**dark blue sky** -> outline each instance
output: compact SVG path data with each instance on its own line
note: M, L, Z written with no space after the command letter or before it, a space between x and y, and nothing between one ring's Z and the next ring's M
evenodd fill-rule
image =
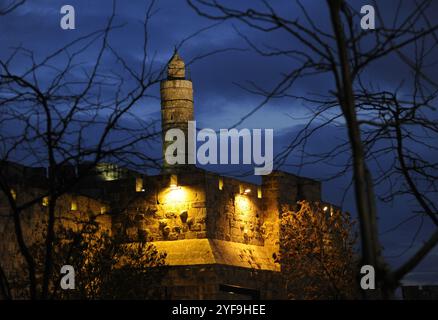
M267 33L257 32L234 21L219 24L184 43L179 54L187 61L212 51L227 48L236 48L231 51L216 54L197 61L190 67L195 93L195 115L199 127L228 128L256 106L263 99L241 89L237 84L244 84L253 81L267 89L272 89L280 78L282 72L288 72L295 67L289 59L278 57L264 58L251 51L236 30L243 33L256 43L275 46L279 45L292 49L298 45L285 32ZM21 45L33 51L37 60L78 37L103 27L111 13L110 1L73 0L68 2L61 0L31 0L9 15L0 18L0 58L3 59L10 54L13 47ZM150 23L150 51L154 56L155 68L162 68L171 56L174 46L200 29L213 25L213 21L200 17L182 0L160 0L155 3L156 12ZM413 240L422 219L417 218L390 232L386 232L411 215L414 208L411 199L403 197L390 204L379 202L378 207L381 238L385 248L385 256L392 265L398 265L415 251L433 229L428 220L424 219L421 233ZM303 119L308 113L307 105L301 101L292 99L283 99L272 101L239 126L249 128L273 128L275 151L280 151L307 122ZM147 0L118 1L115 24L124 24L122 28L113 31L109 40L112 46L120 52L133 68L140 64L142 45L142 21L147 5ZM369 68L368 80L384 88L393 88L400 82L401 62L391 58ZM308 151L318 153L346 138L343 128L329 126L307 141ZM406 282L438 282L438 249L436 248L418 268L406 278ZM321 77L317 80L303 80L293 85L291 92L298 95L325 93L334 86L329 77ZM352 179L350 174L323 183L323 199L341 205L343 192ZM140 117L159 120L160 105L157 99L146 99L134 107L133 112ZM325 1L305 1L305 6L322 28L330 28ZM63 4L74 5L76 12L76 30L63 30L59 27L60 15L59 10ZM317 179L325 180L334 170L333 166L320 164L305 166L299 173ZM273 1L272 5L286 17L303 19L298 7L289 1ZM92 48L84 53L81 59L85 66L92 66L97 51ZM355 213L353 195L350 189L345 198L343 209ZM390 16L395 9L395 1L385 1L382 8L382 16ZM256 1L239 1L239 7L259 6ZM353 6L357 8L370 1L354 1ZM406 15L413 6L408 4L400 11ZM284 170L298 173L294 166L283 166ZM156 87L149 93L158 97L160 88ZM22 65L18 59L14 70L19 73ZM430 74L437 79L436 64ZM113 61L108 59L106 67L111 70ZM41 82L50 75L41 73ZM293 154L288 164L296 163ZM382 161L383 166L392 160L388 158ZM345 160L345 155L340 155L337 161ZM225 172L231 168L216 168ZM436 17L431 15L432 22L436 23ZM384 190L383 186L377 189L378 193ZM227 1L233 5L236 1ZM378 169L371 164L371 169ZM434 7L438 10L436 1Z

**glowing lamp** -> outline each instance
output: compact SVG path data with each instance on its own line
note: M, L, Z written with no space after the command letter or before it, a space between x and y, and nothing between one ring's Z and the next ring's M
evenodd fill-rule
M170 203L177 203L186 201L186 192L180 187L176 186L175 188L170 187L170 190L166 193L165 198L165 202Z
M246 195L250 193L251 193L251 189L249 188L244 188L244 186L243 185L239 185L239 194L242 195Z
M235 205L238 210L242 213L247 214L249 214L251 209L251 203L247 196L240 195L236 195L235 201Z

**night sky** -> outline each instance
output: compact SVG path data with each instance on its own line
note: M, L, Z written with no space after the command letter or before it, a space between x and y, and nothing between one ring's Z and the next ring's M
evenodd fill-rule
M256 43L270 45L280 44L292 49L299 44L293 42L287 34L279 32L269 34L258 32L233 21L218 23L199 16L182 0L159 0L155 6L156 11L150 23L150 52L155 55L155 68L162 68L172 55L173 48L186 38L203 28L212 27L190 39L181 46L179 53L186 62L212 51L233 48L195 61L190 67L194 87L195 117L200 128L205 127L216 129L231 127L262 101L261 97L248 93L239 86L252 81L267 89L272 89L279 80L282 72L290 71L295 67L291 61L280 57L261 57L251 50L237 33L242 33ZM0 17L0 58L4 58L10 54L13 47L20 45L34 52L36 59L40 59L73 39L103 27L111 13L110 1L62 0L31 0L7 16ZM414 208L412 198L401 197L392 203L378 203L379 224L386 260L395 267L416 251L433 229L427 218L418 217L391 231L397 225L412 214ZM242 128L274 128L274 151L280 152L306 122L303 118L308 115L307 106L301 101L294 99L273 100L237 127ZM113 31L109 40L112 46L117 49L134 68L140 63L142 46L142 21L147 5L146 1L135 0L131 1L118 1L115 24L123 24L122 28ZM347 173L340 178L323 182L323 200L339 205L355 215L354 198L351 190L343 197L344 191L351 181L351 174ZM394 88L400 81L400 61L393 59L372 66L366 79L385 88ZM438 283L438 247L415 270L405 278L404 283ZM322 152L345 138L345 130L336 126L328 126L307 141L307 150L315 153ZM296 152L281 169L323 181L336 170L333 166L321 164L307 165L300 169L295 166L300 155ZM334 85L329 77L320 77L318 81L302 80L293 85L290 92L299 95L326 93ZM152 97L137 104L132 112L145 119L160 119L160 101ZM330 28L325 1L305 1L306 7L324 28ZM76 30L62 30L59 26L61 5L72 4L76 11ZM302 18L298 7L291 5L291 1L272 1L274 7L282 12L285 16ZM85 65L94 63L96 51L92 47L81 58ZM384 1L382 16L390 15L395 9L395 1ZM246 171L242 167L214 166L215 171L225 172ZM255 1L239 1L239 7L259 6ZM428 75L438 81L438 74L436 64ZM149 93L159 98L159 87L155 86ZM358 8L370 1L354 1L354 6ZM412 7L408 5L402 7L402 14L407 14ZM391 163L391 158L379 160L382 166ZM152 153L159 154L160 143L157 143ZM344 162L347 155L339 155L339 164ZM106 67L111 70L113 60L107 60ZM20 71L20 62L14 64L16 73ZM432 12L438 12L438 0L434 5ZM251 181L259 181L257 177L244 177ZM430 15L432 20L436 23L437 16ZM377 194L383 190L382 186L377 188ZM378 169L370 163L371 170ZM421 233L416 234L421 224ZM437 154L430 156L437 159ZM45 75L41 74L43 83ZM234 1L228 1L232 6Z

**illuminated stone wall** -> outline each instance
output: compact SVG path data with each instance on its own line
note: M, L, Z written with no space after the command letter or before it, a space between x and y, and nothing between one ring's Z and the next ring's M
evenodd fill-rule
M257 185L244 183L235 179L225 178L200 170L178 174L178 185L175 189L170 187L170 175L145 178L151 181L143 194L138 194L138 197L127 206L126 213L119 214L115 219L114 229L127 237L131 242L143 237L150 241L176 240L209 238L255 245L264 245L262 230L263 221L262 200L257 197ZM223 179L223 189L219 190L219 179ZM241 190L250 190L249 194L243 194ZM124 212L120 208L118 212Z
M261 207L262 199L257 198L257 185L242 182L235 179L217 176L210 173L207 177L206 190L209 199L208 226L209 237L222 240L257 245L263 245L263 237L261 231L262 223L262 211ZM223 180L222 190L219 189L219 179Z
M136 197L124 197L124 201L117 199L117 209L115 205L110 205L112 209L114 218L113 231L126 237L127 241L133 242L142 239L150 241L175 240L203 238L207 237L206 219L207 215L207 204L205 194L205 179L203 174L179 174L178 179L178 186L170 187L171 174L153 177L145 177L144 192L137 192ZM127 202L126 208L123 208L123 202ZM130 188L134 190L132 184Z
M102 230L111 233L111 217L104 213L105 204L88 197L66 194L58 199L55 211L55 232L61 228L67 228L77 232L81 223L85 223L93 216L98 223ZM15 226L6 200L2 192L0 195L0 259L2 267L8 279L13 279L17 277L23 278L25 270L23 267L25 262L19 250L15 232ZM35 243L43 243L47 225L48 214L47 211L47 199L43 199L41 202L34 205L27 210L23 211L20 218L23 236L28 247ZM38 197L42 194L40 189L19 186L14 186L14 191L16 195L16 200L19 205ZM26 296L19 292L13 292L17 296Z
M227 283L259 290L265 298L281 296L281 285L269 287L280 274L280 266L276 260L279 247L280 216L283 208L291 208L300 200L320 201L321 186L316 181L277 171L263 177L261 186L225 177L199 169L180 172L176 175L166 174L155 176L127 173L120 179L103 179L87 182L78 189L85 195L65 194L58 203L57 217L62 219L64 226L75 229L80 221L95 215L102 228L115 235L120 236L127 242L150 241L157 245L157 249L168 252L167 262L173 268L164 281L168 297L196 299L222 297L230 298L229 294L218 289L221 284ZM23 262L17 247L11 218L5 218L7 208L5 199L0 199L0 257L6 270L15 270ZM41 236L46 223L46 207L42 201L23 215L23 226L26 242L31 243ZM36 188L21 189L17 186L16 191L19 202L38 196L41 192ZM186 274L183 278L182 269Z
M320 200L320 187L318 183L312 180L304 181L300 178L293 175L277 172L269 176L264 177L262 186L243 182L235 179L220 176L202 170L194 170L190 172L182 172L177 175L177 186L171 187L171 174L149 177L144 177L144 192L135 192L134 181L127 187L117 187L116 191L124 190L132 196L119 197L115 198L116 204L110 205L115 219L113 229L125 236L128 241L137 241L144 238L149 241L165 241L208 238L262 246L267 245L273 247L273 253L278 246L279 233L279 221L282 207L295 205L297 201L302 199L313 200ZM128 203L124 210L122 202Z
M113 227L124 234L132 241L136 241L139 236L146 236L149 241L176 240L200 238L211 238L248 244L263 245L267 243L275 244L278 240L278 226L281 209L283 205L292 206L300 199L315 200L320 200L320 186L312 180L305 181L305 187L302 186L303 180L292 175L281 173L275 173L271 176L264 177L262 187L253 184L247 183L235 179L223 177L201 170L196 170L189 173L178 173L178 187L170 188L170 175L163 175L152 177L144 177L144 187L143 192L138 192L137 181L122 187L119 183L114 191L118 196L110 196L115 202L109 205L116 220ZM127 203L125 209L123 203ZM124 192L125 196L120 194Z
M221 285L226 284L232 284L238 288L249 288L260 293L259 299L284 299L285 294L280 273L278 272L262 270L254 270L238 267L219 265L197 265L188 267L182 266L170 268L168 276L163 280L162 286L163 294L162 298L169 299L216 299L231 300L238 299L247 300L253 298L249 295L221 289Z

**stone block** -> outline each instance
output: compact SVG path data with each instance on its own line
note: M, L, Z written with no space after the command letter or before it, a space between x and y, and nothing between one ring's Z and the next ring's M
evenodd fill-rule
M206 202L204 201L196 201L198 202L193 202L192 204L192 208L205 208L206 206Z
M187 210L185 210L181 212L179 216L180 216L181 221L184 223L186 223L188 218L188 214Z
M201 231L202 229L202 225L198 223L196 224L195 224L189 229L192 231Z
M198 239L205 238L207 237L207 233L204 231L199 231L201 232L197 232L197 237Z

